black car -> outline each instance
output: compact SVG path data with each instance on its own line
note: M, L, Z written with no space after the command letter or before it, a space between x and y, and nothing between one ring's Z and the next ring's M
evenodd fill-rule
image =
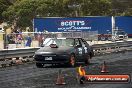
M75 66L77 62L85 62L85 64L89 64L90 63L89 61L93 56L94 55L93 50L85 40L81 38L51 38L49 39L44 44L44 46L40 48L40 49L35 52L34 58L36 62L36 66L39 67L43 67L45 63L46 64L67 64L71 66Z

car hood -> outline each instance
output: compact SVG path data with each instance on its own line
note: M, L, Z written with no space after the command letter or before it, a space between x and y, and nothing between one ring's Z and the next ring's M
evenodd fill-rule
M74 52L74 48L72 47L66 47L60 46L62 47L55 48L47 47L43 47L36 51L35 54L61 54L65 53L66 54L67 53Z
M117 35L120 36L125 36L123 35Z

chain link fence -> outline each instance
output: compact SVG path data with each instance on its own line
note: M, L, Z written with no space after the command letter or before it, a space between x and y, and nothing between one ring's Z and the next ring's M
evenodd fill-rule
M11 49L18 48L33 47L38 47L43 43L43 39L44 40L47 38L65 38L63 37L70 38L76 37L81 38L83 38L87 40L98 40L98 35L97 37L98 32L96 31L90 31L86 32L62 32L48 33L36 32L38 33L34 32L20 33L15 33L7 34L1 33L0 36L0 42L1 46L0 49Z

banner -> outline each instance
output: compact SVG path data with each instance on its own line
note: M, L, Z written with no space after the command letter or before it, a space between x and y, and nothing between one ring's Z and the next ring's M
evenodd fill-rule
M34 22L33 26L34 24L34 31L37 32L42 32L46 31L51 32L65 32L76 31L74 32L78 31L76 32L81 31L81 32L84 31L99 31L97 32L102 34L105 33L105 35L108 31L108 29L110 33L111 29L111 17L105 16L93 16L91 17L79 17L63 18L56 17L48 18L35 18L33 24Z

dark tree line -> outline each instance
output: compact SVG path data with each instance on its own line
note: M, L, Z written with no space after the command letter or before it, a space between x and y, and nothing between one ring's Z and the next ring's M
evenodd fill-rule
M32 26L32 22L33 18L38 17L68 17L85 16L110 16L114 15L121 16L131 16L132 14L132 4L131 0L0 0L0 21L4 21L9 23L11 25L15 25L17 29L17 27L21 28L26 27L30 27Z

